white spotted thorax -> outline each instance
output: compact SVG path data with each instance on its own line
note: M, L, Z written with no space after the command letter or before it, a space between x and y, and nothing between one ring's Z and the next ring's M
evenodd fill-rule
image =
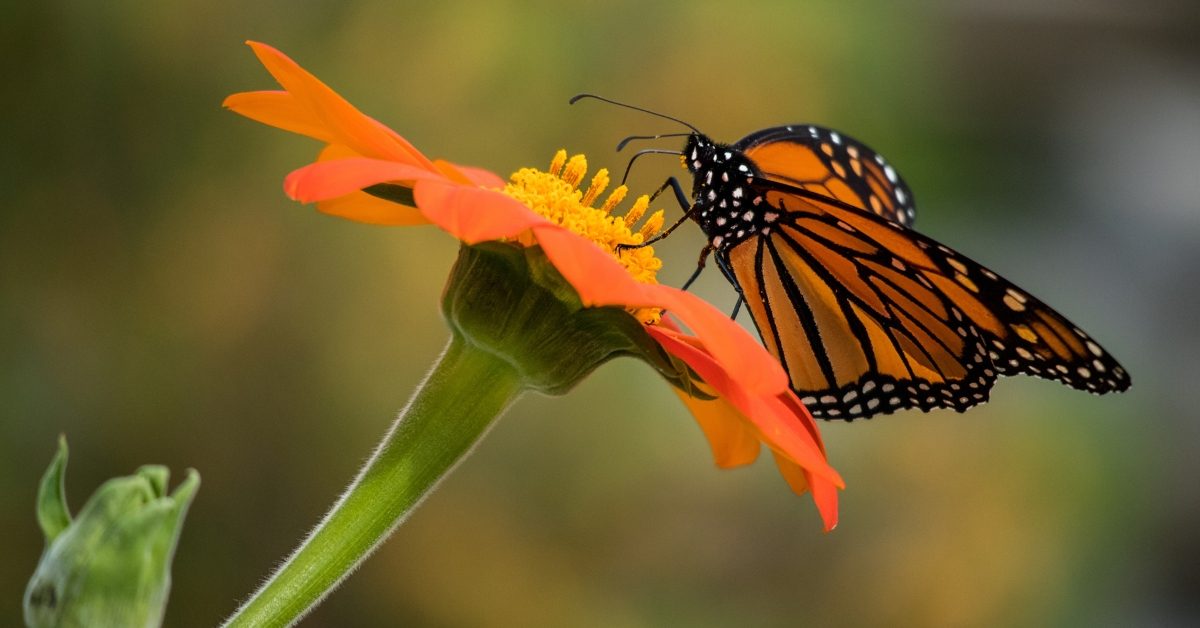
M716 249L728 249L752 235L768 235L773 222L779 218L779 212L765 203L764 197L753 188L754 180L759 174L754 164L739 151L728 146L717 144L702 134L694 134L689 137L684 153L685 164L693 176L693 191L694 207L691 215L709 238L709 244Z

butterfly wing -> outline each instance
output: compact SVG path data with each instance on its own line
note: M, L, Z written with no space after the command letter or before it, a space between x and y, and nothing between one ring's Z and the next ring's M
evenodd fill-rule
M780 211L778 220L762 233L716 253L722 266L738 287L767 346L789 371L792 387L817 417L853 419L908 408L952 408L961 411L986 400L996 376L1022 373L1058 380L1071 386L1098 393L1123 390L1129 386L1128 374L1109 354L1067 319L993 272L929 238L857 206L804 188L768 179L757 187L765 202Z
M755 163L766 178L777 183L810 191L871 212L910 228L915 220L915 207L911 191L903 180L881 155L855 139L825 127L805 123L765 129L744 137L733 146Z

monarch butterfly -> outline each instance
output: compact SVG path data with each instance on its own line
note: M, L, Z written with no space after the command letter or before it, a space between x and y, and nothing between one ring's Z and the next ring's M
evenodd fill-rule
M730 145L717 143L683 120L584 93L570 102L587 96L685 124L691 132L626 138L617 149L634 139L687 136L683 152L650 149L637 153L677 153L694 179L690 202L676 178L670 178L655 194L672 187L686 213L653 241L665 236L689 218L697 223L708 238L693 282L710 253L746 304L764 344L788 372L791 387L816 417L849 420L908 409L952 408L960 412L986 401L997 376L1023 374L1059 381L1071 387L1099 394L1128 389L1131 380L1123 367L1085 332L1048 306L989 269L912 229L916 208L908 185L881 155L851 137L818 125L800 124L762 129Z

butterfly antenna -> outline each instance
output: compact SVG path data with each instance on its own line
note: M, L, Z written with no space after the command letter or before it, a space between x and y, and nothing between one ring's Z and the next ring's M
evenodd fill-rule
M678 156L683 154L678 151L673 151L658 149L644 149L634 154L629 161L626 169L621 181L621 185L625 184L627 180L633 164L640 157L647 154L665 154Z
M616 151L619 152L630 142L636 140L655 140L663 138L678 137L682 137L690 135L690 133L667 133L669 134L645 135L632 135L623 139L616 147Z
M673 121L687 127L698 134L702 133L694 126L677 118L636 106L588 93L583 93L575 96L569 100L569 104L574 104L580 100L590 98L621 107L638 111L661 118Z

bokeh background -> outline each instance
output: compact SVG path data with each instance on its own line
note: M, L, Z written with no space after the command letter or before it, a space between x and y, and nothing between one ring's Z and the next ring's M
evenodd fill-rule
M0 365L0 625L19 622L21 593L42 548L32 509L36 485L62 431L73 446L67 489L75 510L101 481L150 462L200 470L203 480L177 555L167 626L212 626L235 607L315 523L367 455L447 338L436 301L457 245L435 229L377 229L326 217L283 198L280 178L315 155L316 143L246 121L219 107L229 92L274 87L242 41L251 37L277 46L427 152L503 172L546 162L559 146L588 153L594 166L624 167L612 146L627 133L678 131L670 123L594 103L566 106L573 93L593 91L674 114L728 141L765 126L810 120L865 139L901 170L918 196L919 228L1002 272L1079 322L1124 362L1136 382L1130 394L1098 398L1030 378L1000 381L989 404L966 415L916 412L824 428L832 460L847 479L840 529L824 536L810 501L792 496L769 462L733 472L716 471L700 433L668 388L632 359L610 363L565 398L525 397L378 554L303 625L312 626L1012 626L1195 625L1200 619L1200 439L1195 383L1200 375L1200 10L1194 2L1091 0L758 3L689 2L204 2L115 2L0 2ZM689 274L702 239L691 226L665 242L663 280L677 285ZM647 191L675 170L668 159L639 165L631 184ZM733 306L733 291L712 271L696 290L724 308Z

